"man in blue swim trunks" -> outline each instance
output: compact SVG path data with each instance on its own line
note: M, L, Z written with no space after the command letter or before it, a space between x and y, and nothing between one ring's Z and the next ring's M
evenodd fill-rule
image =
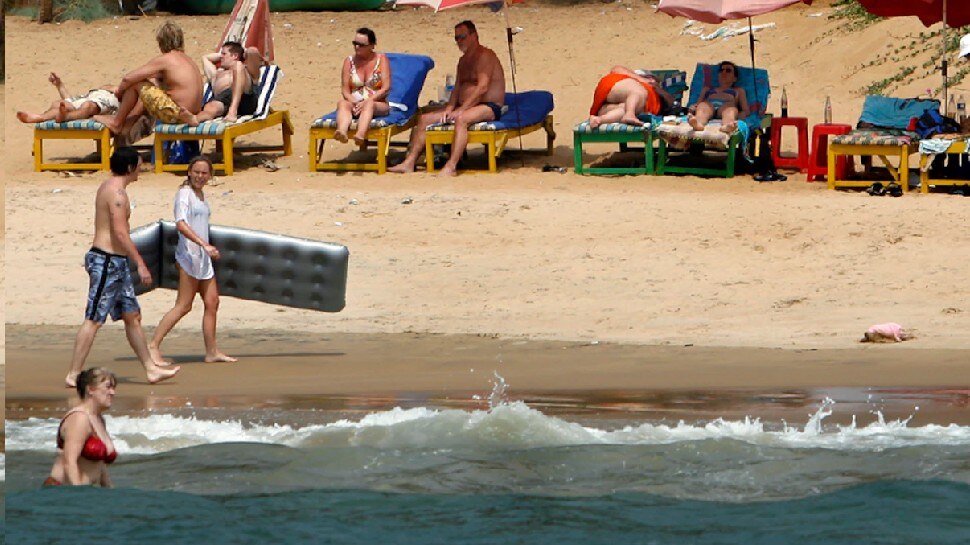
M84 265L89 277L89 289L84 321L76 337L72 360L64 385L74 389L78 375L82 370L97 333L110 314L113 320L123 319L128 340L145 369L148 383L156 383L172 377L179 371L179 367L170 367L163 362L153 362L141 325L140 307L137 301L128 266L129 256L137 265L137 271L142 285L152 284L151 275L129 234L130 203L125 188L137 179L142 160L132 147L119 147L110 157L111 177L98 188L96 196L95 233L92 247L85 256Z
M418 158L425 149L426 126L437 123L455 123L455 134L450 158L440 171L439 177L456 176L457 165L463 154L468 142L468 126L479 122L498 120L505 111L505 79L503 67L494 51L480 44L476 28L473 22L466 20L457 24L454 29L456 43L462 53L458 63L456 83L449 100L444 109L424 114L411 132L408 154L403 162L387 170L402 173L413 172Z

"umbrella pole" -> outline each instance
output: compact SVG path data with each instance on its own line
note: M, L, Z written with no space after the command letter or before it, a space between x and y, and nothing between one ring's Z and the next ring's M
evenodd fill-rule
M948 107L948 64L946 56L947 52L946 32L947 24L947 4L946 0L943 0L942 29L942 42L941 53L942 63L941 63L943 82L943 99L942 106L945 112ZM955 112L947 112L950 116L955 116Z
M755 91L755 95L756 103L760 103L760 98L756 78L755 53L755 41L753 27L751 17L748 17L749 29L749 46L751 59L752 73L752 87ZM766 112L766 104L764 108Z
M503 12L506 24L508 50L509 51L511 75L512 79L513 93L517 95L516 72L516 64L514 55L513 40L513 31L510 23L507 4L503 1ZM524 158L524 148L522 139L521 128L518 135L520 155L519 153L521 166L525 167ZM516 124L521 127L520 111L517 104L515 109L516 117Z

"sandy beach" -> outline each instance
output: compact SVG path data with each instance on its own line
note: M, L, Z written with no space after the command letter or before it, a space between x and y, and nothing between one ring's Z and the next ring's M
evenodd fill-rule
M654 13L647 3L567 5L537 2L512 7L511 21L525 30L515 38L518 88L551 90L556 96L556 155L508 154L498 175L470 174L443 181L420 172L409 176L307 173L307 126L334 106L341 58L350 53L351 29L365 24L376 30L380 50L430 54L437 61L421 96L431 101L458 58L450 27L466 16L477 21L483 41L507 61L502 17L479 7L436 14L429 10L359 13L274 13L276 59L286 72L274 105L289 110L296 127L293 156L276 160L284 168L272 173L257 166L263 155L241 160L236 176L216 178L207 190L215 222L346 244L351 252L346 310L334 315L224 298L219 315L221 336L229 343L254 331L286 331L322 354L349 352L356 334L369 342L365 367L328 367L319 381L284 379L289 368L248 344L236 345L255 356L237 367L188 365L166 392L195 395L218 383L218 393L269 389L278 393L482 388L490 368L486 356L471 381L467 367L447 358L431 359L447 369L413 375L403 354L414 339L444 339L442 351L478 335L497 343L535 342L544 349L507 369L509 382L524 388L739 386L967 386L970 342L968 201L945 193L877 199L858 192L835 192L790 171L788 183L759 184L746 175L727 180L690 177L589 177L540 171L546 163L571 167L571 127L585 117L595 82L612 64L693 71L696 62L727 59L748 63L747 37L707 41L679 33L685 21ZM32 173L31 127L14 121L17 109L41 109L57 96L45 79L53 69L75 90L112 82L156 53L153 32L164 17L38 25L22 17L8 17L5 104L5 306L9 397L57 394L84 303L86 279L80 260L91 242L94 193L104 174ZM854 123L862 106L861 87L891 75L905 63L929 61L932 50L904 60L859 68L926 30L913 18L893 19L850 34L829 18L827 1L755 18L755 23L776 23L758 34L758 64L771 72L773 111L784 85L794 114L820 122L825 95L832 96L836 121ZM145 173L130 189L133 227L168 217L179 176ZM185 29L188 54L197 58L216 45L225 17L171 17ZM139 382L135 361L115 362L128 353L119 324L110 324L97 340L91 362L107 363ZM868 326L890 320L917 331L917 340L897 345L864 346L857 341ZM177 354L199 354L201 302L178 327ZM174 302L174 291L158 290L140 298L148 330ZM892 91L894 96L913 96L938 83L939 74L928 74ZM328 142L328 158L350 153L351 147ZM81 156L91 149L65 145L62 156ZM529 135L525 148L542 147L542 137ZM274 340L273 351L303 351ZM270 130L245 142L271 142ZM606 25L575 25L576 20L604 20ZM560 354L581 350L583 357L561 359ZM642 373L643 360L659 366ZM252 383L236 369L252 370ZM621 354L603 355L605 345Z

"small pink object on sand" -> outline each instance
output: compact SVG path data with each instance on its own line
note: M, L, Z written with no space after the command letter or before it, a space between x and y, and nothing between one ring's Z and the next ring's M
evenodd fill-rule
M896 323L885 323L871 326L867 331L865 335L865 339L870 341L887 340L892 340L896 342L900 342L906 339L901 325Z

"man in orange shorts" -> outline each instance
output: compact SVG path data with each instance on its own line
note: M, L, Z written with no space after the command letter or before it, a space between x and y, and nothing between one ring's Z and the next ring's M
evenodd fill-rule
M615 66L599 82L594 93L593 103L590 109L589 124L593 129L605 123L624 123L641 127L644 123L637 116L642 113L657 115L662 111L664 102L671 105L674 101L673 97L662 88L656 77L650 74L642 77L624 66Z

